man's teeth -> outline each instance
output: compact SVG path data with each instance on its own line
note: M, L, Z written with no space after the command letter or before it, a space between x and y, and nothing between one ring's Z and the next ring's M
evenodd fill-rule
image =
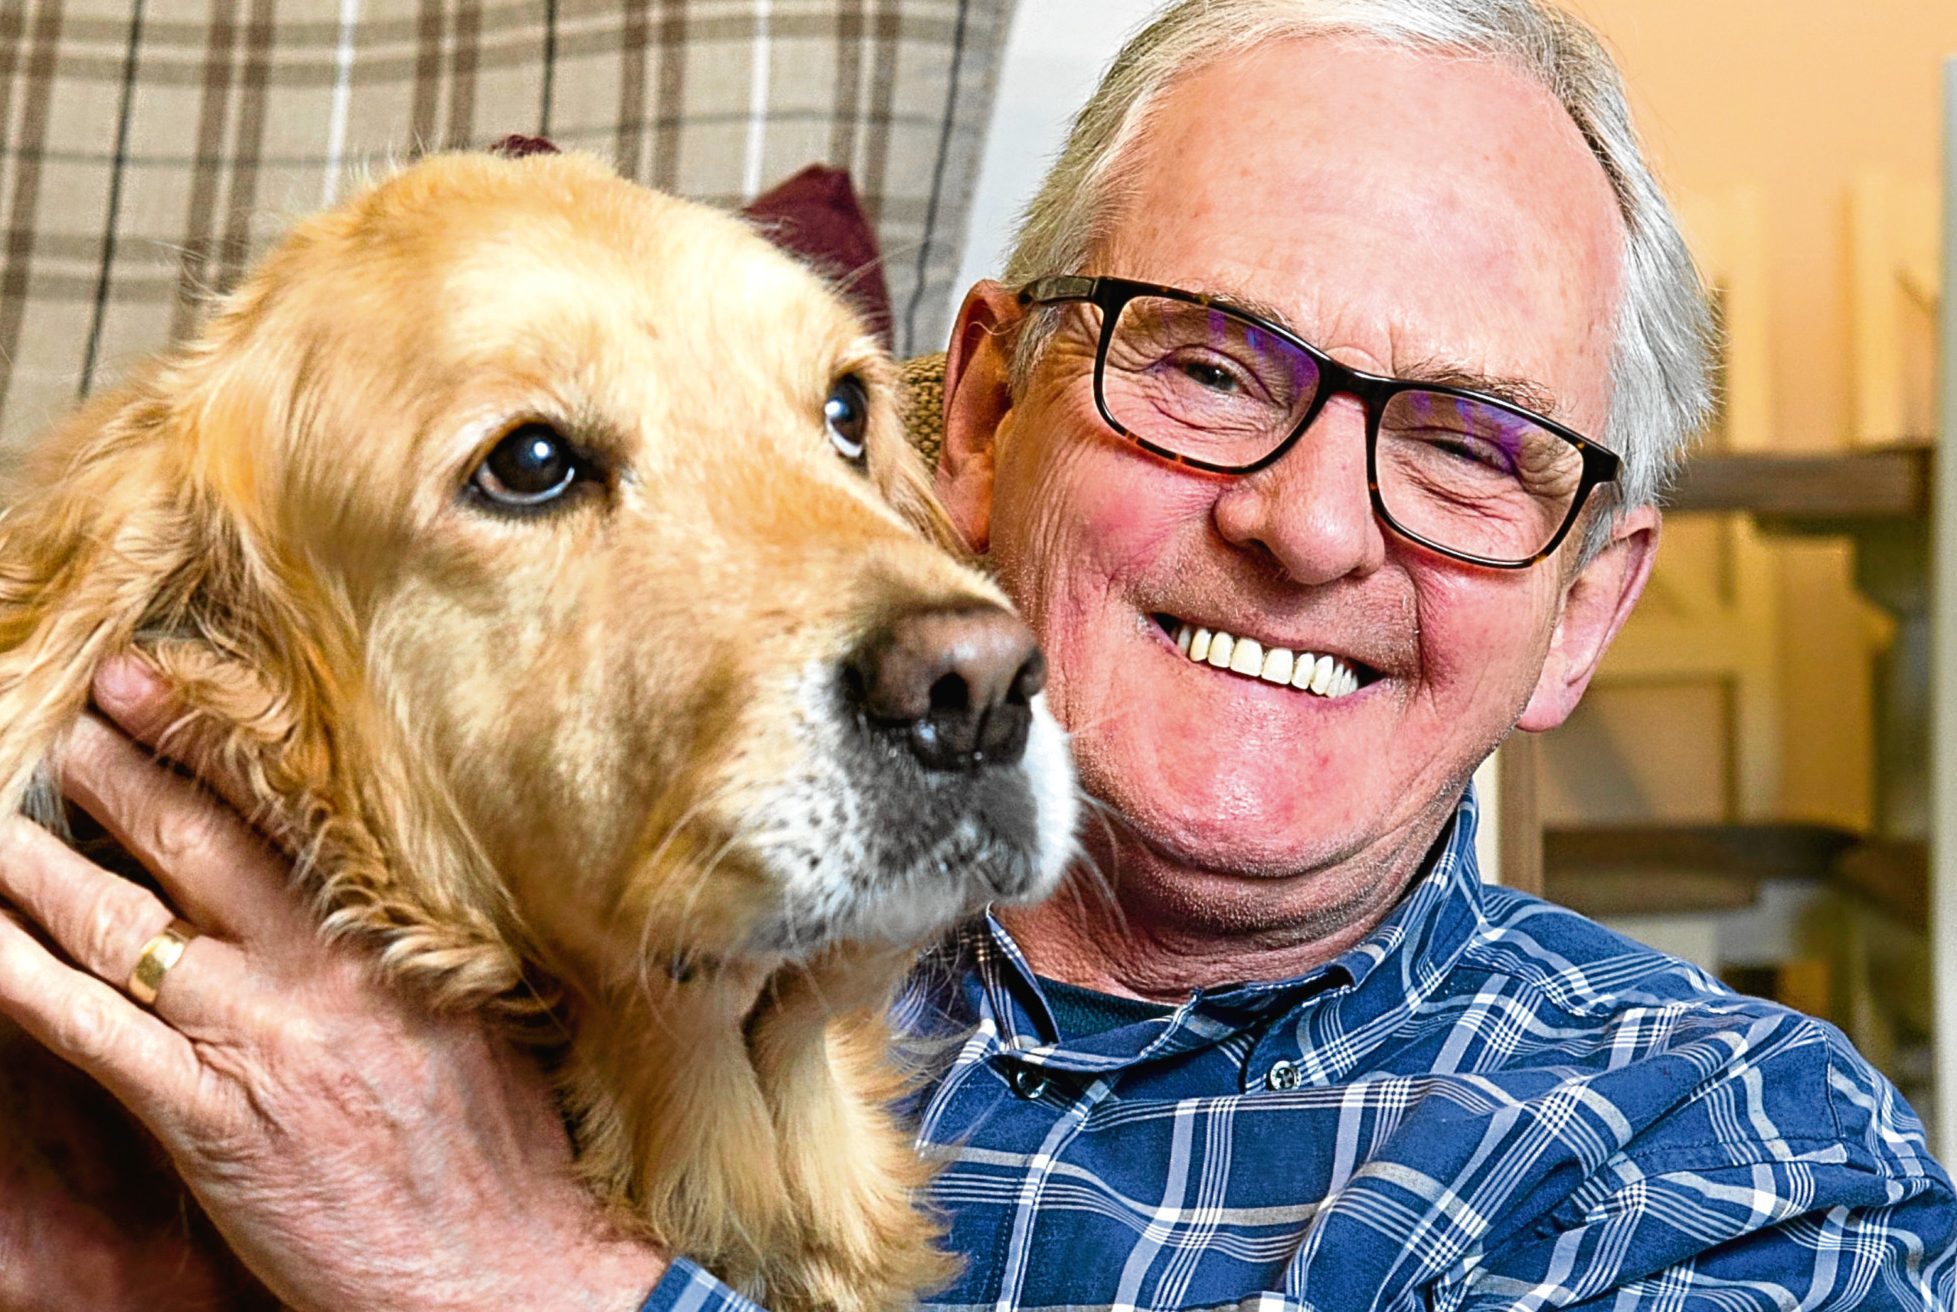
M1175 633L1176 646L1192 661L1275 684L1286 685L1327 698L1343 697L1357 690L1360 681L1354 671L1333 656L1298 653L1279 647L1265 648L1257 640L1180 624Z

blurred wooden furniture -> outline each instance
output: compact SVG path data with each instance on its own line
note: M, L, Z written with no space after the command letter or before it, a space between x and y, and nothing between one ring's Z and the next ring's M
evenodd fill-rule
M1877 666L1876 830L1871 836L1804 825L1719 826L1715 835L1675 827L1619 836L1635 869L1689 854L1693 888L1666 888L1681 907L1714 910L1750 905L1762 877L1821 882L1833 893L1829 979L1819 986L1829 1005L1814 1008L1836 1019L1867 1054L1920 1102L1929 1088L1921 1047L1932 1030L1930 950L1921 931L1931 910L1930 845L1932 688L1929 667L1933 619L1931 509L1940 474L1934 446L1919 439L1824 454L1706 456L1692 462L1674 496L1673 514L1748 512L1764 534L1845 536L1854 544L1856 585L1895 620L1894 639ZM1608 913L1609 884L1581 880L1580 871L1595 868L1596 846L1550 834L1550 896ZM1586 886L1559 884L1559 874Z
M1516 732L1498 749L1495 759L1497 813L1496 871L1500 884L1536 895L1545 895L1544 834L1539 797L1540 741L1535 734Z
M1876 661L1875 827L1872 836L1805 825L1656 826L1552 832L1546 836L1547 894L1597 915L1632 913L1657 903L1682 911L1719 912L1752 905L1764 878L1819 882L1831 891L1830 1012L1926 1111L1933 1086L1957 1095L1957 858L1951 851L1957 813L1950 786L1936 787L1938 761L1957 759L1957 586L1949 533L1957 511L1957 473L1928 438L1927 370L1909 345L1928 317L1941 315L1944 359L1941 432L1957 432L1957 314L1942 293L1939 258L1957 266L1957 230L1938 235L1936 195L1889 179L1867 179L1850 198L1853 265L1854 445L1837 452L1785 456L1730 443L1694 458L1673 498L1673 516L1745 514L1761 535L1843 536L1853 544L1857 588L1893 620L1892 638ZM1957 64L1950 85L1951 186L1957 189ZM1941 1139L1946 1153L1957 1147L1957 1116L1945 1116Z
M1777 560L1744 513L1669 521L1653 578L1594 681L1592 696L1605 703L1621 695L1638 696L1641 705L1690 720L1692 706L1717 706L1721 724L1704 736L1699 750L1715 754L1698 772L1717 781L1719 796L1708 800L1718 819L1753 820L1771 815L1779 790L1780 738L1778 652L1780 582ZM1723 330L1724 351L1716 366L1721 398L1696 459L1763 455L1771 446L1771 343L1761 202L1757 190L1743 185L1723 194L1681 196L1677 209L1694 253L1709 283Z
M1856 383L1853 443L1839 451L1785 456L1769 450L1763 308L1751 298L1759 272L1758 217L1745 192L1682 206L1688 233L1714 285L1729 341L1724 365L1725 403L1714 433L1689 464L1671 502L1660 573L1597 681L1603 692L1643 679L1720 679L1729 690L1728 723L1711 740L1726 743L1728 791L1704 822L1553 827L1543 836L1547 897L1601 917L1710 916L1756 908L1766 881L1789 881L1820 892L1815 922L1779 963L1749 963L1743 983L1837 1020L1917 1100L1927 1095L1932 968L1923 925L1932 914L1930 815L1938 800L1931 785L1933 562L1930 514L1940 473L1929 431L1921 320L1939 305L1940 282L1921 190L1877 178L1857 187L1851 203L1856 277L1853 324ZM1773 645L1778 617L1769 539L1786 536L1846 538L1852 545L1857 588L1891 620L1889 641L1874 653L1845 653L1843 678L1873 680L1876 724L1875 834L1773 821L1779 751Z
M1849 198L1849 231L1851 250L1851 362L1853 374L1852 436L1858 444L1884 444L1929 431L1934 423L1928 373L1932 366L1941 281L1939 203L1936 184L1931 179L1904 179L1882 173L1867 173L1856 180Z
M1779 572L1775 557L1740 502L1717 514L1667 519L1659 561L1643 598L1609 653L1576 720L1536 746L1546 811L1583 827L1523 837L1510 815L1511 769L1502 775L1504 862L1528 867L1530 843L1549 898L1595 915L1685 914L1704 897L1751 900L1752 884L1714 892L1724 878L1718 871L1676 864L1685 851L1634 853L1611 872L1579 853L1602 857L1628 834L1623 822L1640 815L1710 822L1762 820L1771 814L1779 789ZM1762 460L1771 442L1771 349L1761 200L1755 188L1740 186L1726 192L1682 197L1678 206L1682 225L1714 295L1725 347L1717 364L1719 406L1694 460ZM1659 938L1659 944L1703 961L1708 935L1693 932L1692 943ZM1691 728L1665 735L1666 726Z

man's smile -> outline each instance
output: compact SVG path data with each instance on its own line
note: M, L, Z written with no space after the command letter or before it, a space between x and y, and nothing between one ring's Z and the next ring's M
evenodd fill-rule
M1342 698L1360 689L1373 678L1365 666L1333 654L1296 650L1159 613L1153 617L1159 628L1188 660L1248 678L1295 689L1326 699Z

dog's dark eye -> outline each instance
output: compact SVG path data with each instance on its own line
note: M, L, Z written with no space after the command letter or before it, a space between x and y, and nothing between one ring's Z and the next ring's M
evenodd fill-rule
M838 453L853 464L862 465L865 459L865 443L869 412L867 392L862 382L854 375L846 374L835 380L824 406L825 423L829 440Z
M525 423L504 436L479 465L472 478L472 486L491 502L503 506L526 509L543 506L560 498L588 472L567 441L554 429L543 423Z

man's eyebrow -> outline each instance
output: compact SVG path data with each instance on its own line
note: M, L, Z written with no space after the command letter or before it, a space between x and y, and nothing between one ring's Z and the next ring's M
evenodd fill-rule
M1559 405L1554 393L1536 381L1524 378L1492 374L1453 362L1430 358L1396 370L1394 376L1400 380L1471 390L1511 404L1547 418L1554 418Z
M1555 418L1560 403L1552 390L1529 378L1494 374L1441 357L1429 357L1395 369L1391 376L1400 380L1475 391L1547 418ZM1282 308L1227 286L1207 294L1211 304L1259 317L1307 341L1312 341L1311 336L1299 330Z
M1222 309L1234 311L1263 319L1309 342L1311 338L1299 330L1283 309L1273 304L1226 287L1200 293L1210 303Z

